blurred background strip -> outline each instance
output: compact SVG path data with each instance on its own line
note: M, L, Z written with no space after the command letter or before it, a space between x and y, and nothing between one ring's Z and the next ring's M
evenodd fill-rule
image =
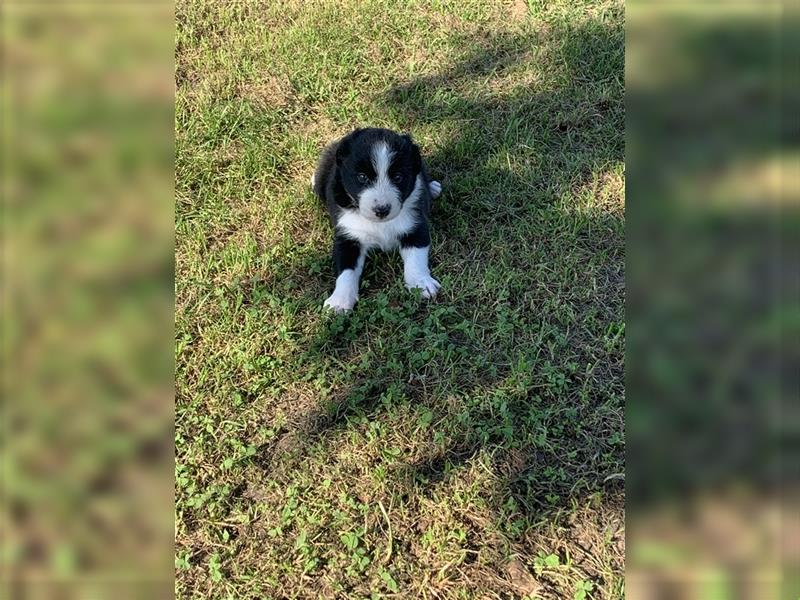
M632 2L627 4L626 71L627 120L626 161L628 172L626 409L627 448L626 483L628 513L626 590L630 598L798 598L798 482L796 477L797 391L798 288L797 283L798 199L796 113L797 18L779 2Z
M2 9L3 330L2 505L0 596L7 598L160 598L172 596L173 544L173 229L174 17L172 3L34 2L4 0Z

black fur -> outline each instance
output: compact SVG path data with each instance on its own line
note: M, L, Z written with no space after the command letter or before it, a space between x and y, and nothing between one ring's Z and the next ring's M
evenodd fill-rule
M345 269L355 269L359 256L361 250L361 246L359 242L341 235L336 235L334 239L334 247L333 252L335 272L337 276Z

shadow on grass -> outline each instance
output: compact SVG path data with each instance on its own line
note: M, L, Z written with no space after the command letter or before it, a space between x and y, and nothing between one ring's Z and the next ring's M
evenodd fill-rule
M423 148L432 176L443 181L445 192L435 203L432 219L434 232L433 271L450 289L429 306L415 299L400 301L369 291L399 285L403 271L398 257L368 261L361 303L351 316L330 318L304 355L310 371L324 374L332 368L346 372L349 383L304 414L260 454L259 461L267 471L284 461L284 470L303 458L306 447L335 438L357 423L396 410L420 411L433 430L432 443L396 463L390 487L406 498L459 475L474 461L484 461L493 472L497 489L484 491L496 506L497 526L515 546L535 549L535 527L594 497L620 508L624 459L622 437L623 383L622 328L624 294L622 212L618 203L606 208L590 197L623 159L623 29L588 21L542 34L509 34L498 39L464 39L464 59L442 72L394 87L377 99L393 124L413 132L442 127L449 133L433 153ZM545 81L519 82L517 74L528 60L539 60L546 66ZM520 531L509 527L519 516L525 524ZM329 359L324 369L317 364L321 355Z

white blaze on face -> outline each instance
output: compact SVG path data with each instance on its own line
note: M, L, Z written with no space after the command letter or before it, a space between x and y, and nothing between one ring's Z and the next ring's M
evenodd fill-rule
M389 177L389 168L395 153L382 141L374 146L371 155L371 161L376 174L376 178L371 185L363 190L359 197L359 212L365 218L376 221L388 221L396 217L401 210L400 193ZM376 210L389 208L389 213L381 219L376 214Z

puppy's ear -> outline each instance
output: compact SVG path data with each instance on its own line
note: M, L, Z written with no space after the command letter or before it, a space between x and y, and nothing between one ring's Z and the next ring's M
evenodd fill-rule
M349 156L351 151L350 146L351 140L351 136L347 136L339 142L337 147L336 154L336 162L337 166L341 166L342 162Z
M341 139L337 147L336 154L336 161L337 165L341 165L344 160L351 154L351 146L353 139L362 131L359 127Z
M401 138L403 142L404 149L410 154L412 170L415 174L421 172L422 162L421 155L419 147L414 142L409 134L403 134Z

